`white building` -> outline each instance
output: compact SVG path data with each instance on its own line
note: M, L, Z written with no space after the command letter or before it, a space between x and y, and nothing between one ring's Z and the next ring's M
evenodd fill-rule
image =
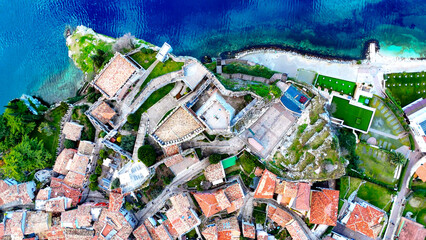
M419 147L422 152L426 152L426 99L421 98L404 107L403 109L407 116L410 122L410 126L414 134L415 141L416 141L419 146Z
M120 186L122 190L123 194L134 190L141 186L147 179L149 175L149 170L142 162L136 161L134 162L128 162L123 168L118 171L118 177L120 181Z
M172 48L167 42L164 42L164 43L158 52L156 56L157 60L162 61L160 62L165 62L168 58L168 53L172 52L173 49Z

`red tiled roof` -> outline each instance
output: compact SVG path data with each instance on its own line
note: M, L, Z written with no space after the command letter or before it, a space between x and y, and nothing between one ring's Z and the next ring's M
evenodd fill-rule
M216 225L212 225L214 226L209 226L202 231L202 234L206 240L217 240L218 238L218 234Z
M255 176L260 177L262 174L264 170L258 167L256 167L255 172L254 171Z
M420 224L410 220L404 217L402 217L397 231L397 235L399 240L422 240L426 238L426 230L423 225Z
M180 235L176 229L172 224L169 219L167 219L162 223L165 227L173 239L177 239ZM182 224L183 226L183 222L179 220L177 220L175 224L178 228L183 229Z
M181 154L178 154L174 155L166 159L164 163L167 167L169 167L181 162L184 160L183 156Z
M23 204L27 204L32 203L32 199L29 195L27 185L30 183L24 183L16 185L8 185L5 181L1 180L0 181L0 206L11 203Z
M28 211L26 216L25 223L25 235L28 235L34 233L34 234L38 234L44 232L48 230L50 225L49 223L50 215L49 213L39 211L37 212L32 211Z
M80 140L81 134L82 129L83 131L83 126L79 124L72 122L66 122L64 125L62 132L65 136L65 139L70 139L68 140L76 141Z
M307 211L310 209L310 184L308 183L299 182L298 185L297 195L295 200L295 204L294 208L298 210Z
M3 223L0 223L0 239L2 239L4 235L5 227Z
M257 240L268 240L268 234L266 232L262 231L258 231Z
M64 212L61 213L61 223L63 227L73 228L82 227L90 227L91 225L92 218L91 213L91 207L86 205L79 205L77 209L71 210Z
M79 173L74 172L70 172L65 176L64 181L67 185L77 188L83 188L83 185L85 181L85 175L83 175Z
M102 102L96 108L91 111L91 115L97 119L101 122L105 124L108 124L111 119L116 115L116 112L107 104L108 103Z
M243 222L242 226L243 232L243 236L247 238L255 239L255 228L253 224L245 222Z
M99 239L105 239L105 235L103 235L104 229L112 227L115 231L117 231L114 236L113 239L128 239L133 230L133 228L126 219L123 215L123 214L117 211L111 211L108 209L103 209L99 218L99 220L94 223L93 227L98 238ZM110 223L114 223L111 226Z
M286 181L285 184L284 192L283 193L283 197L288 198L293 198L297 197L298 188L298 184L297 183L291 182ZM302 184L304 184L303 182Z
M268 212L268 217L273 221L279 225L279 226L284 227L293 219L292 216L280 208L276 208L274 207L270 205L269 204ZM275 208L274 210L270 209L272 208ZM269 210L271 210L271 214L269 211Z
M109 201L109 208L107 208L111 211L119 211L122 206L124 201L124 197L121 193L115 192L110 192Z
M145 225L142 223L134 232L133 230L133 234L137 240L152 240L152 239Z
M179 148L176 144L174 145L168 146L163 148L164 151L166 156L171 156L175 155L179 153Z
M322 191L312 191L312 198L310 216L310 222L316 224L322 224L332 226L336 226L338 209L339 194L338 190L323 189Z
M46 201L44 209L47 212L64 212L67 207L68 207L66 204L66 199L61 197L62 198L56 198ZM73 200L69 199L70 202Z
M229 200L225 194L225 192L222 188L215 193L215 195L216 199L220 208L223 209L225 209L231 206L231 204Z
M25 212L19 211L15 212L13 212L13 214L11 218L6 220L6 224L5 231L4 235L9 236L7 235L12 236L12 239L23 239L24 233L23 234L22 224L24 213Z
M58 173L64 175L65 175L68 173L68 169L66 169L67 165L73 158L75 153L77 153L77 150L73 149L63 149L56 159L55 164L53 170Z
M416 171L416 173L420 179L424 182L426 182L426 164L422 164Z
M363 234L371 238L375 239L378 235L383 225L379 223L384 216L384 213L368 205L364 207L358 204L357 203L349 218L348 222L346 223L346 227L355 231Z
M222 179L226 177L224 173L224 170L221 162L218 163L209 165L205 170L204 174L207 180L211 182L214 182Z
M206 217L209 217L222 210L219 206L216 198L214 193L193 193L194 198L195 198L203 212Z
M172 240L172 239L169 233L163 224L159 225L159 226L155 228L155 232L159 239L162 240Z
M75 154L73 157L72 161L69 163L67 168L70 172L71 171L84 175L86 174L86 169L89 162L89 160L88 156L79 154Z
M46 189L40 189L36 197L36 200L48 200L50 196L50 189L48 188L44 188Z
M78 205L82 192L78 189L73 188L64 183L64 180L57 178L52 177L51 180L51 184L50 186L52 190L51 197L54 198L60 196L64 196L68 198L72 199L72 206Z
M272 199L274 194L275 188L276 179L276 175L267 170L265 170L260 180L255 192L254 197L257 198L261 198Z
M218 240L229 240L237 238L239 239L239 238L241 234L237 218L235 217L231 217L226 219L222 219L217 222Z
M289 233L291 236L293 240L307 240L309 239L305 234L301 227L300 226L296 221L293 221L293 222L287 225L286 228Z

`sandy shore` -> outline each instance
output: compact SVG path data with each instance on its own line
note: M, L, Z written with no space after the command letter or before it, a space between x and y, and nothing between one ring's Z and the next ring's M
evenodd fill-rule
M384 56L379 52L371 55L371 59L368 58L362 61L362 64L357 64L356 61L348 61L321 59L317 57L305 56L298 53L292 52L273 50L254 50L240 53L235 57L266 66L271 69L277 71L287 73L289 77L296 77L297 69L301 68L314 71L324 75L344 79L349 81L356 82L358 77L358 73L367 72L364 70L373 71L376 73L403 72L404 71L408 72L425 71L426 69L426 60L418 60L406 59L389 56Z

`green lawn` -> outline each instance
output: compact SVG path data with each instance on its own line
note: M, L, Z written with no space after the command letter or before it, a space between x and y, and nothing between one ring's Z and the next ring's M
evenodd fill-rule
M350 82L345 80L334 78L322 75L318 75L317 80L315 84L315 86L319 86L323 88L327 88L327 89L353 96L356 86L355 82Z
M397 168L388 161L389 157L388 152L378 149L371 147L366 144L361 143L357 144L356 153L360 158L359 169L364 169L365 175L382 183L391 186L389 187L394 187L395 183L397 183L397 179L393 179L395 168Z
M253 209L253 214L252 214L255 219L255 222L260 224L264 224L266 219L266 209L267 205L264 203L263 203L256 206Z
M239 73L266 78L268 79L272 77L274 73L279 73L277 72L272 70L266 67L261 65L257 65L251 66L237 62L234 62L227 65L223 66L223 72L228 74Z
M371 120L373 116L373 111L368 110L360 107L349 104L349 100L334 96L332 100L332 116L345 122L343 124L363 131L367 131Z
M426 191L416 191L418 192L413 192L408 199L406 206L404 210L403 215L404 216L409 212L413 213L412 218L416 219L417 222L426 226Z
M199 187L201 182L206 180L205 176L206 175L202 174L201 175L191 180L186 183L188 187L194 188Z
M47 136L47 135L38 131L37 132L37 128L31 133L31 137L36 137L40 140L42 140L47 151L51 154L54 159L56 155L56 148L57 150L60 134L60 122L62 118L65 114L68 109L68 105L64 103L62 103L62 104L53 110L46 116L44 121L48 123L49 125L53 126L55 130L51 136Z
M391 208L391 204L390 201L392 197L393 192L386 188L369 182L365 182L367 183L362 184L358 191L357 196L362 199L377 207L389 212ZM354 192L358 188L362 181L362 180L357 178L345 176L340 179L340 199L347 199L353 191ZM339 201L339 206L342 206L342 201ZM350 179L350 186L349 183L349 177Z
M145 80L143 84L141 86L140 90L142 90L151 80L168 73L180 70L183 67L184 63L182 62L176 62L171 59L169 59L165 62L159 62Z
M403 107L420 98L426 98L426 74L423 70L423 72L398 73L385 74L384 78L386 81L386 86L391 92L394 97L401 102L401 106Z
M139 124L141 117L141 115L156 103L170 92L174 87L175 83L171 83L153 92L146 100L136 112L128 116L134 118L134 122L136 122L135 127L134 125L134 130L138 130Z
M149 68L150 65L155 62L157 52L151 49L147 49L145 48L140 51L134 54L130 55L130 57L136 61L138 63L145 69Z

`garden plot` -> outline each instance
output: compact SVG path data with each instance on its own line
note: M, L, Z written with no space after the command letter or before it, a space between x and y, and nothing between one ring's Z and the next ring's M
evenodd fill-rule
M403 107L420 98L426 98L426 72L412 72L410 73L393 73L384 75L385 82L385 86L390 90L393 96L401 102L401 106Z
M368 134L361 134L361 140L363 140L370 144L378 146L384 149L391 150L391 149L395 150L403 146L410 146L410 143L408 135L406 135L403 127L397 118L394 114L379 97L375 96L370 103L370 107L376 108L375 114Z
M419 192L414 192L409 196L405 209L404 208L403 216L407 216L412 218L416 220L417 222L426 226L426 192L422 191L417 191Z
M366 144L357 144L356 153L360 158L359 168L364 170L364 174L369 177L392 187L397 183L397 179L394 178L396 169L396 166L390 164L389 160L389 152L385 151L372 147Z

